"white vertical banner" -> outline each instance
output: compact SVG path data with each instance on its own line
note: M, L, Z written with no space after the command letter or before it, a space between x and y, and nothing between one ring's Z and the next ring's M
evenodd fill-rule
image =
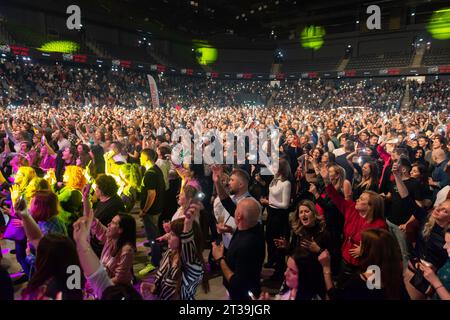
M155 108L159 108L159 99L157 86L155 80L151 75L147 75L148 80L149 84L152 102L153 107Z

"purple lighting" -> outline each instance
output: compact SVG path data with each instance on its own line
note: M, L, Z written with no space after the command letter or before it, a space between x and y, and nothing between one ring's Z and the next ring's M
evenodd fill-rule
M16 272L18 273L10 274L11 279L14 279L19 277L23 275L23 273L21 272Z

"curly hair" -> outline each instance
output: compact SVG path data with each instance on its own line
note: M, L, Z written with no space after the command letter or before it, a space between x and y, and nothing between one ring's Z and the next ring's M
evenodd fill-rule
M84 188L83 187L87 182L83 172L83 169L80 167L72 165L66 166L64 174L64 180L68 179L66 180L68 181L64 181L66 186L80 191Z
M107 197L111 197L117 194L118 188L118 186L115 180L112 176L104 174L98 176L95 182L97 186L103 194Z

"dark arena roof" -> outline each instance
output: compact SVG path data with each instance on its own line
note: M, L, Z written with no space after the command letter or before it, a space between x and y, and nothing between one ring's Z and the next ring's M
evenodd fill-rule
M273 0L267 1L207 0L99 1L49 1L4 0L0 5L1 43L37 48L54 41L71 41L74 45L68 52L88 55L100 58L130 60L132 69L136 67L135 62L146 68L145 63L175 68L178 72L184 69L208 73L264 74L283 74L297 78L303 73L314 72L323 77L350 74L357 76L372 75L386 68L413 68L409 70L401 70L400 74L413 74L425 72L420 67L445 65L450 55L447 1L363 1L341 0L329 1ZM66 12L68 6L74 4L79 5L81 16L81 29L69 30L65 24L69 16ZM372 16L375 12L366 10L375 5L379 8L379 26L372 28L366 24L375 21ZM414 53L419 49L425 51L421 59L414 61ZM68 49L52 47L57 51Z

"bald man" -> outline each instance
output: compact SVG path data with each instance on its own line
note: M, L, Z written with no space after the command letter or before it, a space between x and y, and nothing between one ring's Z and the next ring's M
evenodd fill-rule
M444 149L435 149L432 153L432 158L435 164L435 167L432 173L432 175L429 179L429 185L433 188L434 192L434 196L436 196L437 192L441 189L449 184L449 176L445 170L448 160L445 153Z
M237 204L235 212L235 220L237 229L231 240L226 256L224 256L224 248L222 244L218 245L213 242L212 249L212 253L215 260L219 265L223 273L223 283L228 291L231 300L250 300L248 292L252 292L255 296L259 296L261 292L260 281L260 277L265 255L265 246L263 230L259 220L261 209L259 204L254 198L244 198Z

